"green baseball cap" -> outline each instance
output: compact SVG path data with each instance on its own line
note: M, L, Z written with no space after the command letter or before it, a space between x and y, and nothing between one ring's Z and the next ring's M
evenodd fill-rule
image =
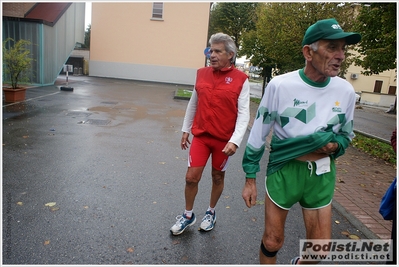
M361 40L361 36L359 33L349 32L344 32L337 21L333 18L329 18L331 19L326 19L317 21L316 23L312 25L307 29L302 42L302 46L311 44L321 39L333 40L340 39L345 39L348 45L357 43Z

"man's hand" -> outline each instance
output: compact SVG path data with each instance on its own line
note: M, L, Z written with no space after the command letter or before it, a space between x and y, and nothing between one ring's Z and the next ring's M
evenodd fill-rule
M185 132L183 132L181 140L181 147L184 151L185 150L189 147L189 144L191 144L189 140L189 133Z
M231 156L235 154L237 147L237 145L233 143L229 142L228 142L222 151L224 153L228 156Z
M256 183L256 179L253 179L247 178L242 192L242 196L244 200L247 207L250 208L256 205L257 193Z
M334 153L338 148L338 143L331 143L331 142L322 147L314 151L316 152L316 153L329 155Z

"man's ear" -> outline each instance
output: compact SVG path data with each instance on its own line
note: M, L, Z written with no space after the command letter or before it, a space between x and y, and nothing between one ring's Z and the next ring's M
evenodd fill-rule
M314 52L309 45L305 45L302 49L302 51L303 55L306 60L306 61L310 61L312 60L313 52Z
M230 52L229 55L229 60L231 61L234 55L234 52Z

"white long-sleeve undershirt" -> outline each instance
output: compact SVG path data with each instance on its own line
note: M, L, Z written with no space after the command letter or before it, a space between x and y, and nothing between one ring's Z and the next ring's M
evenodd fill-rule
M239 147L242 140L246 132L250 117L249 109L250 101L250 88L248 79L246 79L244 83L240 94L238 100L238 111L237 118L234 131L229 141L229 142L233 143ZM182 131L187 133L191 133L191 129L197 108L197 103L198 99L197 94L194 87L191 97L187 106L185 116L183 122Z

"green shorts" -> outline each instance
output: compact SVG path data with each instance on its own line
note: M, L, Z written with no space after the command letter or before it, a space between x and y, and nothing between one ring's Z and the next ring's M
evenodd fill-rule
M278 206L283 209L289 210L295 203L299 202L302 207L308 209L318 209L327 206L331 203L334 194L336 171L334 160L330 159L330 172L319 175L316 174L316 164L313 162L306 162L295 160L289 162L276 172L266 177L265 182L266 191L271 200Z

